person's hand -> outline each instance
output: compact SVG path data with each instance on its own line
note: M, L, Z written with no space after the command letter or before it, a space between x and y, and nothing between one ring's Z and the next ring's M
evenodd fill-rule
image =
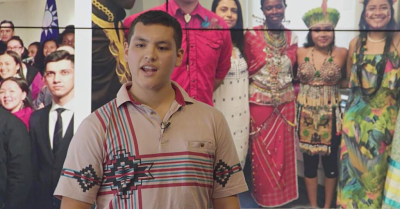
M44 108L44 104L42 103L41 102L38 106L37 110Z

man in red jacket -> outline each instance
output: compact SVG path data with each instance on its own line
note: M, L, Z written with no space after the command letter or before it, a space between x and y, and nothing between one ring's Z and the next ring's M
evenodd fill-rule
M160 6L150 9L151 10L160 10L165 11L178 20L183 30L182 48L185 50L182 66L175 68L170 78L180 84L191 97L197 100L208 104L212 106L213 104L212 98L214 90L220 85L231 66L230 60L232 52L232 44L229 30L224 20L212 12L206 9L200 5L199 0L171 0ZM133 20L140 14L136 14L128 17L124 21L124 27L128 29ZM215 29L228 29L226 30L213 30Z

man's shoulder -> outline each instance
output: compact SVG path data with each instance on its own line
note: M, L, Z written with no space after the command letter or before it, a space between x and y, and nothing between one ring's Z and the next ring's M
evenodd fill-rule
M188 110L186 114L191 115L192 118L195 113L196 117L193 118L201 118L207 120L216 120L224 117L222 113L217 109L205 103L194 100L192 104L186 106L191 109L190 110L189 112Z
M203 7L202 8L202 9L205 15L206 20L204 21L210 23L208 27L205 28L216 29L229 29L229 28L225 21L219 16L213 12ZM229 32L229 30L221 30L221 32Z
M33 113L31 115L31 120L37 119L41 117L41 116L46 114L48 115L50 111L52 104L51 102L50 104L40 109L33 111Z

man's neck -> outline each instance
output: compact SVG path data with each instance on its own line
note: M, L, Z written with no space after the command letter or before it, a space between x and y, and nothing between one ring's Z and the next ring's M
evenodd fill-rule
M132 82L132 86L129 91L134 100L142 104L144 104L157 111L160 107L167 105L169 107L175 98L175 92L171 84L161 88L160 90L144 90L133 83Z
M199 1L187 2L185 2L181 0L175 0L176 3L179 7L185 14L189 14L193 12L195 9L197 5L198 3L199 5Z
M63 107L68 103L74 98L74 92L71 92L70 94L63 97L53 97L53 101L58 105L62 107Z

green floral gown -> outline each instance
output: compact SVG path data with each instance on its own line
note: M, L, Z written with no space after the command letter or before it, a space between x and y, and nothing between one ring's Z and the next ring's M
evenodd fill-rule
M375 96L370 98L363 96L361 88L368 90L373 91L377 85L378 76L376 67L382 60L382 55L364 55L362 75L362 88L356 74L356 55L353 56L353 66L350 78L350 85L351 91L343 120L342 140L340 150L340 160L337 204L339 208L381 208L383 199L384 187L388 166L389 157L399 106L400 78L400 59L396 50L390 53L388 61L384 73L382 84Z

